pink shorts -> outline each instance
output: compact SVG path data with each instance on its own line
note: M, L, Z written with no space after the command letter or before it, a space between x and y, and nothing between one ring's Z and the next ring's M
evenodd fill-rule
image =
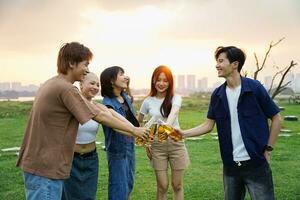
M168 164L170 164L171 169L174 170L183 170L187 168L190 162L189 157L187 150L183 141L180 141L176 142L169 138L164 142L163 143L159 143L156 137L151 147L152 151L152 156L151 163L152 167L156 170L167 170L168 168Z

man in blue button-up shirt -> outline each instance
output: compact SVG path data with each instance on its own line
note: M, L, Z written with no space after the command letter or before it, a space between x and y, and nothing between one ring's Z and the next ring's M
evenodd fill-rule
M217 62L216 68L218 72L218 77L224 77L227 81L216 89L212 94L207 116L206 122L194 128L182 132L184 137L188 137L205 134L211 131L216 123L217 127L221 155L223 162L224 181L225 199L232 200L236 200L244 199L245 195L245 188L247 188L252 199L274 199L274 193L272 177L272 173L269 166L270 154L276 139L280 131L281 121L278 108L270 97L265 89L258 81L243 77L241 77L240 72L245 61L246 56L242 50L233 46L226 47L217 47L215 54L215 58ZM271 126L268 125L268 119L271 119Z

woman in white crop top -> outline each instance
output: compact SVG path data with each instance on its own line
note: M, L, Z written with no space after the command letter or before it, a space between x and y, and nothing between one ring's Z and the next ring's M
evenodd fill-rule
M79 127L76 140L75 149L70 178L64 181L64 184L62 198L63 200L80 199L96 199L96 195L98 179L98 155L96 151L96 135L98 131L99 125L97 122L91 119L83 125L79 125ZM98 94L99 90L99 79L96 74L90 72L85 76L84 80L80 82L80 87L81 93L84 97L90 101Z
M183 179L184 171L189 163L189 157L185 145L183 141L178 141L176 142L169 138L164 143L159 143L156 137L150 148L146 148L148 157L149 157L151 164L155 171L157 186L157 199L162 200L167 200L168 182L168 164L171 168L171 175L173 191L173 199L184 199L183 186ZM153 72L151 80L151 90L147 98L143 101L138 118L138 122L142 123L144 118L148 113L152 118L154 115L156 119L161 119L169 125L179 130L178 115L181 105L181 96L174 94L173 78L171 70L165 66L159 66Z

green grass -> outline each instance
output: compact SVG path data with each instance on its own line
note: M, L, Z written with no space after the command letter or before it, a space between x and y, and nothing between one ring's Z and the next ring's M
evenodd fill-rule
M207 134L204 139L195 141L187 140L186 145L189 152L191 163L185 174L184 183L185 199L190 200L208 200L223 199L222 166L219 151L218 141L213 138L212 134ZM283 128L292 130L291 137L279 137L272 155L271 167L272 167L276 195L277 199L291 200L300 199L300 122L293 122L283 121ZM20 146L23 136L28 116L32 103L8 102L0 102L0 149L15 146ZM25 199L24 194L22 172L20 169L15 167L17 156L13 153L0 152L0 199L11 200ZM156 191L156 184L154 172L149 165L148 160L143 148L137 146L136 153L137 165L135 185L132 195L132 200L150 200L155 199ZM179 118L182 129L192 128L205 120L206 116L208 102L207 99L200 101L196 99L184 99L182 108ZM99 175L97 199L107 199L107 165L105 156L105 152L101 150L102 143L98 148L100 159ZM285 110L281 112L281 116L290 115L295 115L300 117L300 105L291 105L280 101L280 105L285 107ZM104 142L102 130L100 129L97 140ZM172 191L170 186L168 194L168 199L172 199ZM216 132L215 128L212 132Z

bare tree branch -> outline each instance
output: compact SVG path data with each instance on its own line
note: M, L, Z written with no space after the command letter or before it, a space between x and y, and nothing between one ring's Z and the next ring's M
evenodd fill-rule
M265 64L268 57L272 48L279 44L281 41L285 39L285 37L284 37L280 39L275 43L273 45L273 41L272 40L267 51L265 54L263 61L261 65L259 65L258 59L256 53L254 53L254 55L256 62L256 71L254 73L254 80L257 80L258 73L265 67Z
M290 66L286 66L285 68L279 71L278 71L273 75L270 87L268 91L269 95L270 94L273 88L274 83L277 76L281 74L282 76L283 72ZM278 70L279 70L279 67L277 66L272 66L275 68Z
M287 83L283 85L282 85L285 78L285 77L290 70L295 66L298 64L293 62L295 61L292 60L289 66L285 68L285 70L283 74L279 83L279 84L276 89L273 93L272 95L272 99L276 98L274 97L276 96L286 88L286 87L290 82L290 81Z

